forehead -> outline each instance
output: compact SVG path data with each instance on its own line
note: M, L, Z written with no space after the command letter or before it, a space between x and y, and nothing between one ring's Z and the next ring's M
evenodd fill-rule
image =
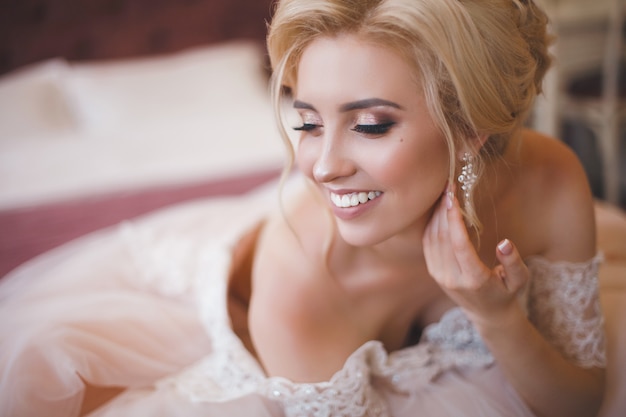
M303 99L323 98L331 96L340 99L351 99L367 97L398 98L409 94L414 96L419 91L414 68L394 50L365 40L354 35L342 35L335 37L324 37L314 40L305 48L299 62L296 86L296 97Z

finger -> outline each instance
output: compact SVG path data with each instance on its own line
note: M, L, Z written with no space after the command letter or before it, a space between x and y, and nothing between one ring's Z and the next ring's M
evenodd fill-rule
M430 223L424 250L428 270L430 274L438 283L447 287L455 286L460 274L460 269L459 269L451 246L447 221L447 215L449 195L444 192L435 210L431 224Z
M453 204L454 194L447 192L443 198L441 210L441 216L439 220L437 233L436 237L439 257L442 264L445 275L440 282L449 288L458 288L462 283L461 271L456 258L450 234L450 228L448 220L448 212Z
M435 242L434 236L437 236L437 231L439 227L439 223L441 216L442 211L441 208L442 205L443 193L442 196L438 202L434 206L433 211L424 231L424 234L422 240L424 244L434 244Z
M430 220L426 227L422 241L424 246L424 254L429 272L432 276L436 271L437 273L441 270L442 264L439 254L440 253L439 238L438 240L441 219L445 212L443 199L446 197L444 193L435 207Z
M481 281L491 273L480 259L475 248L472 243L465 225L459 204L458 199L454 198L452 206L447 213L447 221L449 230L451 245L456 260L463 274L475 278L477 282Z
M516 292L525 285L528 279L528 270L514 244L506 238L497 245L496 253L496 257L503 267L501 277L506 287L512 292Z

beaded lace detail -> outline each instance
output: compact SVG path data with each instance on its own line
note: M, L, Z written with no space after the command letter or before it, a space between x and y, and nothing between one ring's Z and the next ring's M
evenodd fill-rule
M266 376L257 360L251 355L231 329L227 306L227 280L231 259L231 250L225 242L213 242L196 249L193 261L182 255L185 251L171 249L188 247L184 241L169 242L161 241L146 245L130 245L144 248L153 247L158 253L142 253L135 264L147 274L143 285L152 285L155 291L173 294L185 293L194 295L203 324L213 343L212 350L205 358L177 374L158 381L157 386L169 386L194 402L226 401L255 393L280 402L287 417L311 416L316 417L387 417L389 413L382 395L377 392L375 381L382 382L396 392L410 394L448 370L465 368L476 369L490 366L494 361L475 328L460 308L450 309L440 321L425 328L421 343L389 354L379 341L369 341L350 355L343 367L329 381L318 383L295 383L283 378ZM527 261L532 277L530 291L529 316L543 334L569 358L582 366L603 366L605 362L601 316L597 294L597 272L599 257L585 264L552 263L536 257ZM189 275L181 286L181 270L170 262L180 256L192 268L185 270ZM161 257L165 251L171 255L161 271L154 270L154 264L146 261ZM129 243L140 235L126 232Z
M563 262L552 263L542 258L534 257L527 262L533 279L530 286L529 317L546 339L559 349L565 357L582 367L604 367L606 363L604 343L603 319L599 301L598 270L602 256L598 256L589 262L577 264Z

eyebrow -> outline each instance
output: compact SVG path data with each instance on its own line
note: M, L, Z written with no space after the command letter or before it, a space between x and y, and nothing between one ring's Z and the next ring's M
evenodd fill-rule
M379 98L370 98L352 102L346 103L340 106L340 111L343 112L350 112L348 111L367 109L373 107L384 106L391 107L403 110L402 106L394 102L387 100ZM311 104L297 100L295 100L293 106L296 109L303 109L317 111Z

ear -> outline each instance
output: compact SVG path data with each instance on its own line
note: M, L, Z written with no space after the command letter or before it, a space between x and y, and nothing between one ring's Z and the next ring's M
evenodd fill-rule
M475 148L476 150L480 150L484 145L488 139L489 135L485 133L481 134L480 134L471 140L474 142Z
M488 139L489 135L485 133L470 137L466 138L466 144L457 148L457 160L462 160L464 154L468 152L474 155L478 153L482 148Z

